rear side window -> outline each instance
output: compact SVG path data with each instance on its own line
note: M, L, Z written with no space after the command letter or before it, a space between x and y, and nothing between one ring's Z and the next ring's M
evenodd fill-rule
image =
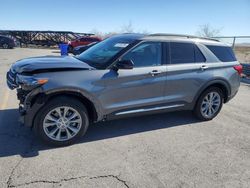
M225 62L236 61L236 58L231 47L224 46L220 46L206 45L206 46L220 61Z
M171 42L170 45L170 49L171 63L174 64L194 63L197 62L205 62L206 60L205 58L199 49L195 44L191 43L185 43L175 42Z

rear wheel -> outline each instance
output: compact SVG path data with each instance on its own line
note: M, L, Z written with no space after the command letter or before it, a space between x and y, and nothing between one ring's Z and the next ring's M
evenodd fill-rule
M39 137L47 144L55 146L64 146L72 144L76 142L80 137L84 135L89 125L89 120L87 111L84 105L77 100L73 98L64 97L60 97L54 99L50 101L40 110L38 114L35 122L36 126L36 131Z
M216 87L212 87L210 88L209 88L202 93L198 100L194 110L194 115L195 113L196 117L202 120L209 121L207 120L212 120L213 118L217 116L221 109L224 101L224 98L222 90Z

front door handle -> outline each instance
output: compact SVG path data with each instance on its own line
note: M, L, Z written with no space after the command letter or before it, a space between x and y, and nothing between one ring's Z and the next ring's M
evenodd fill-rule
M208 70L208 66L206 65L202 65L201 68L202 71L206 70L207 68Z
M163 73L162 72L158 70L154 70L149 73L153 76Z

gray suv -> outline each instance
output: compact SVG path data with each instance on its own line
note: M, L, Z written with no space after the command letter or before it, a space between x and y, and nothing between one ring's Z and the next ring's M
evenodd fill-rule
M155 34L151 35L131 34L122 34L107 39L99 43L77 56L51 56L31 58L20 60L13 64L7 75L7 83L10 89L17 89L17 95L20 102L20 108L21 120L25 125L33 128L42 140L49 144L63 146L71 144L84 135L90 123L124 117L180 110L192 110L197 117L202 120L211 120L220 112L222 105L235 96L240 86L240 76L242 69L230 47L216 40L184 35Z

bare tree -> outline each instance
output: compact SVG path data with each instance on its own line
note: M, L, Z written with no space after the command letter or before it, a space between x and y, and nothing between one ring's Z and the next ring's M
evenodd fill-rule
M99 37L103 39L107 38L113 35L118 34L118 32L113 32L115 31L111 32L102 32L96 29L93 29L89 32L93 34L94 34L94 35Z
M130 20L128 24L123 24L125 25L121 26L120 30L117 31L103 32L95 28L90 31L90 33L94 33L93 34L100 37L104 39L117 34L126 33L133 33L135 32L145 34L149 34L150 32L146 30L139 31L135 31L133 25L131 21Z
M129 23L124 25L121 27L121 31L119 32L124 33L133 33L134 31L133 26L131 21L129 21Z
M206 24L199 26L199 30L195 33L199 36L206 37L214 37L220 35L220 33L222 29L220 28L221 29L214 28L211 26L209 25L211 24Z
M90 33L94 34L94 35L102 38L104 34L104 33L95 28L91 30Z
M151 32L146 29L142 30L139 30L138 33L145 34L145 35L149 35Z

